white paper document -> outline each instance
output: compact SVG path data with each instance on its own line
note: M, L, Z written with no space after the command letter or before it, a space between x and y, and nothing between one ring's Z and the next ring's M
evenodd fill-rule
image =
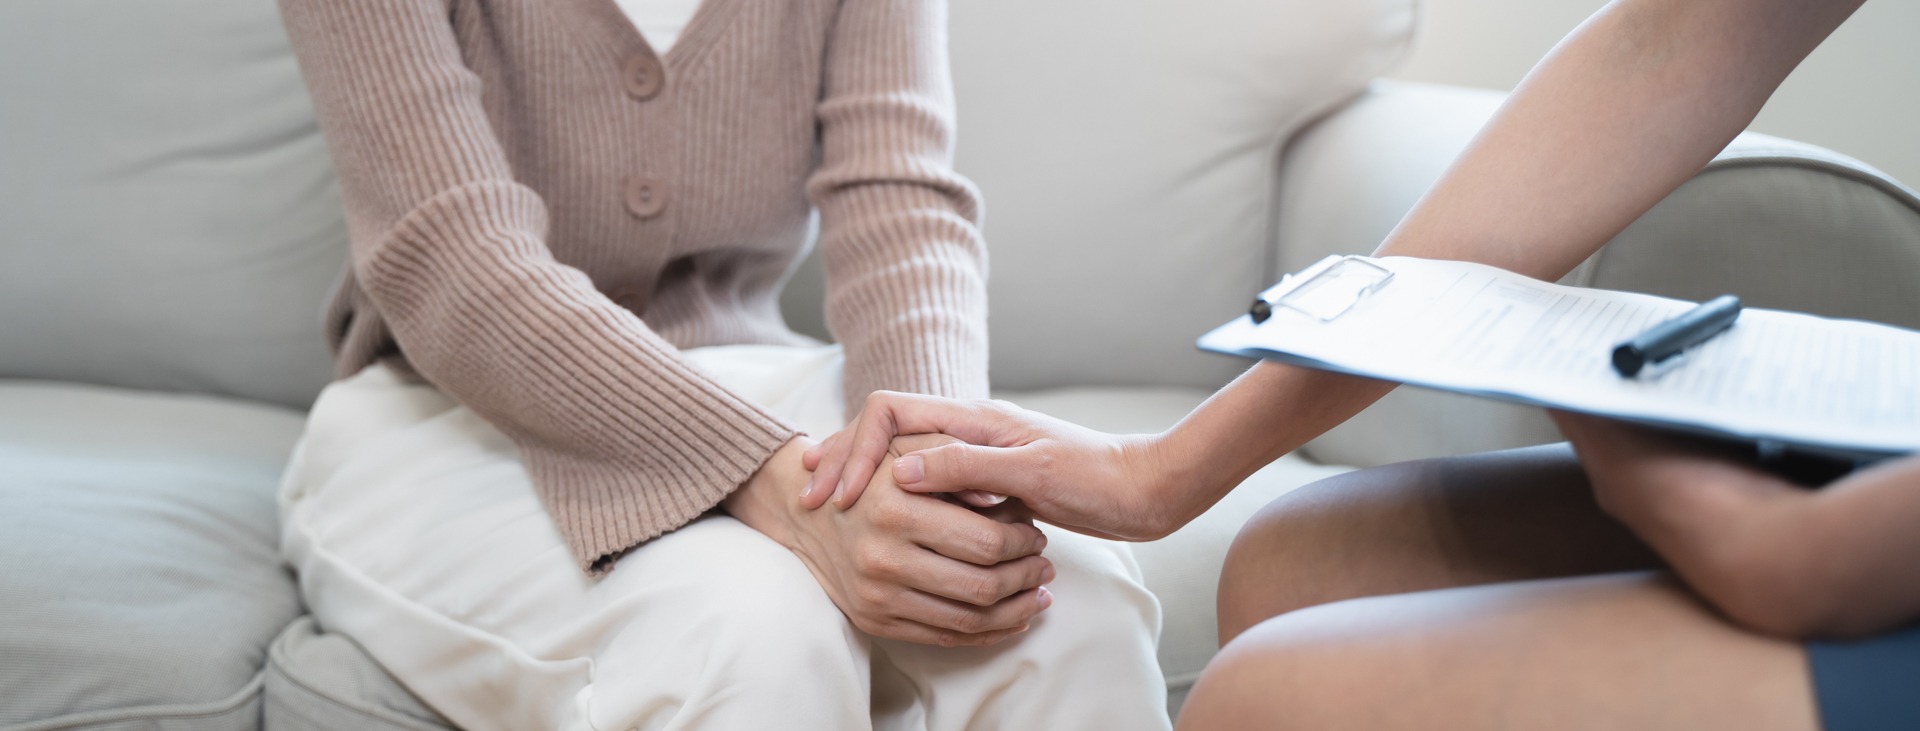
M1692 307L1693 303L1641 294L1560 286L1472 263L1391 257L1363 260L1392 271L1392 278L1330 320L1322 320L1324 304L1299 310L1278 307L1263 324L1243 316L1200 338L1201 348L1440 389L1849 456L1889 456L1920 451L1920 332L1872 323L1753 308L1744 309L1734 326L1650 375L1624 379L1611 367L1611 352L1618 344ZM1262 297L1272 302L1345 257L1331 257L1269 289Z

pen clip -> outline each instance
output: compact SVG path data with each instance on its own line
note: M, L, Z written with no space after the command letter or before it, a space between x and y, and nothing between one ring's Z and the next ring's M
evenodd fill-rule
M1743 308L1740 300L1732 295L1722 295L1659 323L1614 348L1611 357L1612 365L1623 378L1634 378L1649 367L1680 360L1687 350L1698 346L1733 326Z

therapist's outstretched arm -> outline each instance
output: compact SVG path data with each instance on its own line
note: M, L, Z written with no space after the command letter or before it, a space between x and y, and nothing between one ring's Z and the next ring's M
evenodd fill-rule
M801 498L823 502L837 480L890 468L896 484L910 491L952 493L972 490L1019 498L1040 519L1078 532L1124 540L1154 540L1176 530L1207 509L1256 470L1307 439L1336 424L1392 388L1392 384L1298 369L1254 369L1235 382L1262 395L1284 394L1299 406L1276 419L1271 404L1259 399L1234 397L1235 386L1221 391L1174 428L1158 435L1113 435L997 401L964 401L880 391L869 398L855 423L834 437L852 444L824 444L803 456L803 466L815 469L816 481ZM938 432L963 442L921 450L910 436L895 446L896 435L920 435ZM844 461L839 473L827 474L836 446ZM1346 398L1308 398L1332 389L1348 389ZM850 506L860 493L841 488L837 499ZM914 451L895 460L887 453L890 446ZM868 447L879 444L878 457Z
M1560 278L1701 168L1745 126L1788 73L1861 4L1861 0L1615 0L1574 31L1533 70L1473 142L1375 253L1482 262L1543 279ZM1388 385L1265 362L1256 366L1167 433L1154 438L1154 452L1172 463L1160 508L1195 516L1255 469L1336 425L1391 390ZM1013 446L986 439L994 430L963 422L976 412L931 402L895 403L871 403L848 428L807 458L819 466L801 503L814 508L830 499L850 506L896 434L941 431L982 446ZM1075 473L1110 449L1071 453L1060 443L1047 480L1096 492L1102 485L1075 482Z

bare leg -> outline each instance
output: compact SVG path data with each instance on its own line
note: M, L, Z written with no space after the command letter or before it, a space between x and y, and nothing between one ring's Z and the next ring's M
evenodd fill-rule
M1262 620L1299 608L1351 598L1478 584L1653 568L1663 565L1655 554L1598 507L1570 449L1562 444L1462 457L1411 462L1347 473L1298 489L1267 506L1240 531L1225 562L1217 603L1222 644Z
M1635 573L1503 584L1359 599L1314 607L1271 619L1248 631L1222 651L1199 681L1180 719L1181 729L1298 728L1430 729L1715 729L1811 731L1818 724L1802 646L1756 634L1729 624L1664 573Z

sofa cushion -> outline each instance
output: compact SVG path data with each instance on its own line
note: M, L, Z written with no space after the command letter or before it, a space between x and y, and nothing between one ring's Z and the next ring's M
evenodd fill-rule
M304 420L297 412L206 397L158 395L91 386L0 380L0 557L0 725L0 729L251 729L259 726L263 666L269 641L301 611L294 583L280 561L274 493L283 464Z
M346 233L328 158L273 0L10 0L0 3L0 270L0 375L228 395L298 405L309 403L331 374L319 322L326 291L345 265Z

